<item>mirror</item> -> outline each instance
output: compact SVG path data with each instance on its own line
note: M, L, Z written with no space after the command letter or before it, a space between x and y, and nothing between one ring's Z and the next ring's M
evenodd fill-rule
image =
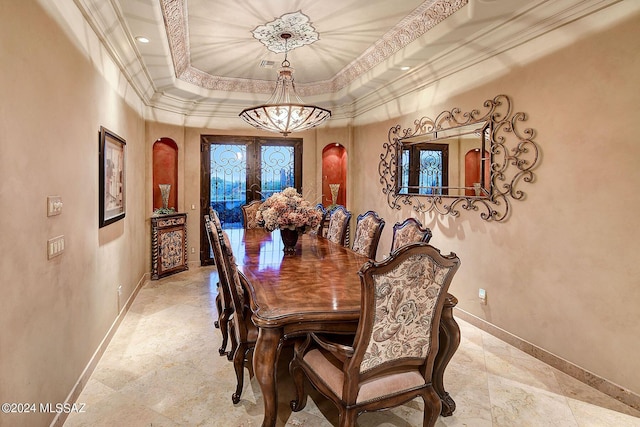
M397 194L404 194L485 197L490 196L490 154L486 147L490 136L490 122L484 121L399 139Z
M459 215L459 209L480 210L482 219L501 221L508 217L510 210L510 200L523 200L526 194L517 188L520 182L533 182L533 169L537 163L539 148L533 140L534 132L529 128L519 131L519 122L526 120L526 113L511 113L511 100L505 95L499 95L484 102L484 112L474 110L464 113L458 108L442 112L433 120L427 117L416 120L413 127L402 129L400 124L389 129L388 142L384 144L379 166L380 180L389 204L392 208L399 209L404 205L411 205L419 212L434 211L441 214Z

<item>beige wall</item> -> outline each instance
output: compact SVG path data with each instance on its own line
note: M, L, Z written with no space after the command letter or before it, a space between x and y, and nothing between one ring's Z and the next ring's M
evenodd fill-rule
M118 315L118 308L123 306L146 272L145 172L142 166L145 162L144 119L122 100L117 85L103 77L104 72L113 69L103 52L81 52L34 1L1 1L0 16L9 17L0 27L0 202L0 229L2 233L0 246L0 402L62 403L67 396ZM102 229L98 228L98 132L101 124L126 139L126 218ZM29 426L48 425L54 415L43 413L26 414L0 414L0 426ZM49 238L65 235L65 252L52 260L47 260L46 243ZM62 196L63 210L60 216L46 217L46 199L49 194ZM94 55L102 55L103 61L96 61Z
M639 117L640 14L632 2L624 2L449 77L390 104L357 117L354 124L329 125L297 136L304 137L304 193L320 195L322 148L336 141L348 148L348 208L356 215L375 208L387 222L378 254L389 252L392 224L413 215L434 230L433 243L445 252L455 251L463 261L452 287L460 308L634 392L640 394L640 372L636 356L640 351L640 307L639 265L640 233L634 225L640 199L634 189L640 182L640 173L635 164L640 152L633 126ZM199 250L200 134L258 135L241 123L236 129L183 127L142 120L131 89L86 27L72 41L33 0L0 2L0 15L14 17L0 28L0 147L1 252L0 345L0 401L63 402L117 317L119 308L150 269L149 216L152 209L151 151L154 140L170 136L179 146L179 210L189 213L189 244L197 253L188 257L197 264ZM522 185L527 200L513 203L513 215L506 223L486 223L474 212L462 212L459 218L390 210L381 192L377 165L391 125L409 126L415 118L455 107L469 110L502 92L512 97L515 111L526 111L542 152L535 183ZM127 140L127 218L103 229L98 229L98 128L102 124ZM0 425L47 425L50 414L9 417L0 414ZM47 261L45 240L64 233L67 246L63 256ZM61 195L64 203L62 216L46 218L46 195ZM571 42L573 34L600 27L565 49L550 51L548 47ZM481 306L476 295L480 286L488 291L488 305ZM57 3L73 10L71 0ZM123 286L123 294L118 301L117 286Z
M355 126L353 155L359 165L351 169L351 194L355 195L351 208L359 212L374 208L387 220L378 255L388 253L392 224L408 216L416 216L434 231L432 243L444 252L455 251L463 263L450 289L459 299L458 307L552 353L636 393L640 393L640 339L640 262L640 231L636 225L640 196L635 188L640 185L640 146L635 125L640 117L640 93L638 87L640 72L640 13L637 6L625 1L606 11L584 19L446 79L407 98L407 103L418 105L419 111L386 122ZM477 213L463 211L459 218L416 213L407 207L400 211L391 211L377 182L379 158L390 127L399 123L405 128L422 115L433 117L440 111L458 106L466 112L501 93L512 96L514 110L527 112L529 119L524 124L533 128L542 152L535 183L519 185L527 194L526 201L513 201L511 218L503 224L482 221ZM568 34L599 26L603 27L570 46L554 52L543 52ZM478 288L487 290L488 305L479 304ZM377 112L358 118L362 122L372 122ZM485 76L479 81L478 70Z

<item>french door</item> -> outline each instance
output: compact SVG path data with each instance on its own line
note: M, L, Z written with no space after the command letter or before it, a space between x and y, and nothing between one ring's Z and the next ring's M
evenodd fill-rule
M422 144L416 144L407 148L402 148L402 156L399 163L400 177L400 188L399 193L404 194L414 193L434 195L447 195L449 182L448 177L449 152L447 144L424 143Z
M302 139L288 138L267 138L209 135L201 135L201 142L201 263L205 265L214 263L205 232L204 215L208 215L210 206L217 211L224 227L242 227L242 219L241 206L254 200L263 200L272 194L290 186L301 191L302 177Z

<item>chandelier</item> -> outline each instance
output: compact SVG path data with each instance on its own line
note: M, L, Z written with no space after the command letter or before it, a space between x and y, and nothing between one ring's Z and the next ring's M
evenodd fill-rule
M251 125L259 129L279 133L286 137L289 133L301 131L318 126L332 115L329 110L314 105L306 105L296 93L293 76L294 70L287 59L287 40L292 37L290 33L283 33L279 36L285 40L285 58L281 65L274 93L265 104L243 110L239 115L244 120Z

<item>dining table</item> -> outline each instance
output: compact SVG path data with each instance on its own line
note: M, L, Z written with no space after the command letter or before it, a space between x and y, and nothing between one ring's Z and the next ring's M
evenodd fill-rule
M341 334L353 334L357 328L361 305L361 285L358 273L365 263L370 262L368 258L318 235L306 233L300 235L294 253L285 254L279 230L269 232L262 228L248 229L235 228L226 229L238 269L247 277L246 291L249 297L252 313L252 320L258 329L258 335L253 354L253 371L262 393L264 405L263 427L275 427L277 417L277 394L276 371L281 348L285 341L311 332ZM458 300L448 293L441 319L439 337L440 343L434 366L433 385L442 402L442 416L451 415L455 409L455 402L444 389L443 381L444 371L460 342L460 330L453 317L453 308Z

